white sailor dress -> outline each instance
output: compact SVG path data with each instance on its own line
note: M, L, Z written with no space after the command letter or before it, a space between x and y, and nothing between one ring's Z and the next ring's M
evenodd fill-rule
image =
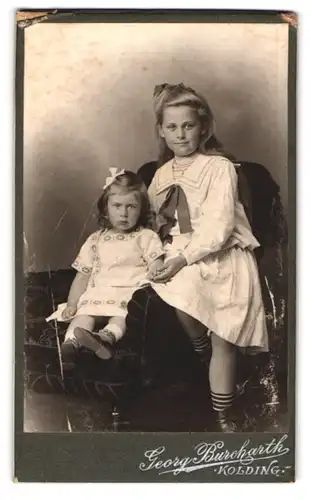
M192 231L181 235L178 220L170 232L171 243L165 243L166 260L179 254L185 257L188 265L183 268L166 284L152 283L153 288L162 299L173 307L186 313L199 321L219 336L251 353L268 351L268 338L258 270L253 250L260 245L253 235L242 205L238 200L237 187L237 175L233 164L224 157L198 154L192 164L183 170L174 168L174 160L170 160L157 171L149 188L149 195L153 209L157 214L166 197L169 188L174 185L180 186L185 193L189 208Z

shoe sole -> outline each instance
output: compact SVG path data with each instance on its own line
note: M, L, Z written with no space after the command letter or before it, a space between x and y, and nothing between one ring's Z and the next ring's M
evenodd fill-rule
M107 346L100 342L94 337L92 333L85 329L80 327L76 327L74 331L75 338L81 346L86 348L94 352L97 357L101 359L106 360L111 359L112 355L111 349Z

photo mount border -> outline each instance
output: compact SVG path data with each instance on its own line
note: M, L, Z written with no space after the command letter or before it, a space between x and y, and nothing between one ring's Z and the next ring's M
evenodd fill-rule
M45 11L42 19L37 17L27 26L16 20L15 129L15 342L15 456L14 481L20 482L231 482L295 482L295 424L296 308L296 82L297 60L297 14L290 12L247 10L153 10L138 9L133 11L117 9L72 10L60 9L56 11ZM129 22L140 23L183 22L206 23L265 23L289 24L288 59L288 278L288 414L289 428L286 445L291 451L283 457L284 473L280 476L253 475L225 476L203 469L190 474L183 473L178 475L167 474L159 475L156 469L143 472L139 469L139 464L144 461L144 452L165 445L170 457L185 457L192 453L195 445L202 442L224 441L225 447L231 450L239 448L249 438L253 447L266 443L274 438L278 440L285 434L279 433L241 433L231 434L197 433L145 433L141 432L103 433L24 433L23 428L24 396L24 280L23 257L23 140L24 30L39 22L48 23L122 23ZM38 9L17 12L36 13ZM294 22L290 22L289 16L294 16Z

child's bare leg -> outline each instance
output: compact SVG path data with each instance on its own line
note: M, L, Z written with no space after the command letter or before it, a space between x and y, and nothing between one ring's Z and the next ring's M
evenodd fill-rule
M226 432L232 432L236 430L236 426L228 417L226 411L232 404L235 394L236 351L236 347L232 344L206 329L206 327L195 319L180 311L176 310L177 317L188 335L195 349L205 362L208 349L208 334L211 334L212 354L209 366L209 379L213 408L217 413L217 420L221 431Z
M193 345L194 349L203 361L207 359L208 355L208 347L209 343L208 336L209 330L204 325L194 318L185 313L181 311L176 309L176 314L179 321L183 327L190 339Z
M210 388L215 393L227 393L225 394L233 393L235 389L236 357L236 346L230 343L213 333L211 336L212 349L212 353L209 370Z
M209 369L209 376L212 404L214 409L217 413L221 430L225 432L232 432L236 429L234 424L228 419L227 412L233 402L235 395L236 363L236 346L230 343L213 333L211 334L212 350L212 354Z
M74 318L73 318L65 335L65 341L75 339L75 335L74 332L75 328L79 327L92 331L95 325L95 321L94 317L85 315L81 315Z

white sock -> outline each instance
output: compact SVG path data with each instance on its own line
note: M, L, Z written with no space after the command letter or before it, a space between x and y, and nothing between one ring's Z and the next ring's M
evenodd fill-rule
M97 333L99 334L99 335L107 333L112 333L115 339L115 342L119 341L123 336L125 332L124 331L120 326L115 324L116 323L108 323L108 324L104 329Z

